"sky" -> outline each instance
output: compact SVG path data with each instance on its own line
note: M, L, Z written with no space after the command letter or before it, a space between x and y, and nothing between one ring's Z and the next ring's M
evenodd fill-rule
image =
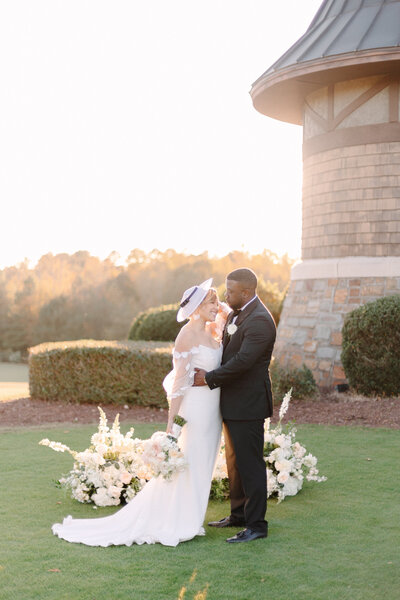
M254 110L249 92L252 83L305 32L322 0L108 0L15 0L0 4L0 203L1 210L0 269L28 259L32 267L42 254L87 250L102 259L117 251L123 262L133 248L183 251L196 254L206 250L212 255L221 255L239 248L254 253L267 249L296 258L301 254L301 230L302 128L268 118Z

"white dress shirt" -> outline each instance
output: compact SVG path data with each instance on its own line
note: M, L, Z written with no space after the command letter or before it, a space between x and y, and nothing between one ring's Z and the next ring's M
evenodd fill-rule
M251 300L242 307L241 306L240 311L242 311L258 297L256 294ZM232 319L232 323L235 323L236 320L239 315L237 315Z

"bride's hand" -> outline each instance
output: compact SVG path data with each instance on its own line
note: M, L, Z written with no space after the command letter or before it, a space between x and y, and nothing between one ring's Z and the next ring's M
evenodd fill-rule
M218 316L223 318L226 320L228 316L232 309L224 302L220 302L219 300L218 307Z

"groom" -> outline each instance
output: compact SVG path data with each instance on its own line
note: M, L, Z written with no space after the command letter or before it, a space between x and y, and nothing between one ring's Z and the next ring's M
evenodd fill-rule
M225 527L246 526L238 534L225 540L230 543L246 542L268 536L268 524L265 518L267 497L266 476L266 466L263 456L264 432L264 419L272 415L272 394L268 369L276 336L276 328L273 318L268 310L256 295L257 277L251 269L241 268L231 272L226 279L226 300L232 311L228 317L223 336L223 353L221 366L213 371L196 370L194 386L207 385L212 389L221 387L221 410L223 421L226 457L230 487L231 515L208 525L216 527Z

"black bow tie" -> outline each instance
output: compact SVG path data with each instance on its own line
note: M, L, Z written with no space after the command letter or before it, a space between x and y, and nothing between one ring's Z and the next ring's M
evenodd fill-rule
M232 319L236 317L241 313L241 309L237 309L233 311Z

